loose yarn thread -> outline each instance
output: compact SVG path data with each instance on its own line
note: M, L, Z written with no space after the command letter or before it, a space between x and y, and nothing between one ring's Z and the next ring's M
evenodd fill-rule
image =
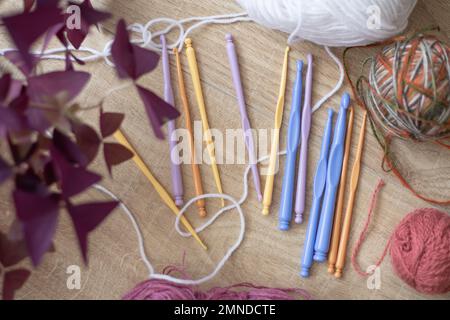
M379 267L388 253L390 253L392 265L397 275L409 285L419 292L429 294L442 294L450 291L450 216L446 213L433 208L423 208L415 210L402 219L391 236L375 266ZM352 264L356 272L364 277L371 274L363 271L357 261L357 257L367 236L369 226L373 217L378 195L385 183L381 178L373 194L369 209L368 215L363 228L352 252Z

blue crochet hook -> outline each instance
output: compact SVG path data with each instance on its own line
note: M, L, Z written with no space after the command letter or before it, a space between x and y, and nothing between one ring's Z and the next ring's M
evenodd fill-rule
M346 121L347 110L350 103L350 97L348 93L345 93L342 98L338 118L335 127L333 142L328 163L327 178L326 188L322 208L315 244L314 261L323 262L326 260L329 249L333 220L336 196L336 192L340 181L343 159L346 130L347 126Z
M319 222L321 205L326 183L327 167L329 150L331 141L332 123L334 113L332 109L328 109L328 117L324 131L320 157L317 165L315 179L314 177L313 199L305 239L302 258L301 261L301 270L300 275L303 277L308 277L310 268L311 268L313 261L313 257L317 228Z
M288 230L292 217L293 197L297 152L300 142L300 130L302 90L302 81L303 61L297 59L297 73L293 91L293 96L288 129L287 142L287 155L285 163L285 169L280 202L279 217L279 229L283 231Z

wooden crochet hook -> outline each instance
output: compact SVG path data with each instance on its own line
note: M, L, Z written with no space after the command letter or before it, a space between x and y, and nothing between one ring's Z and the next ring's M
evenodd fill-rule
M359 180L362 154L364 143L366 127L367 117L367 113L365 110L363 118L363 121L359 137L356 158L354 162L351 174L350 187L350 194L347 203L346 213L344 218L342 230L339 242L339 247L337 257L336 266L335 277L340 278L342 275L342 271L345 264L346 253L350 230L353 211L353 206Z
M122 132L119 130L115 132L114 137L118 142L128 148L134 155L133 160L140 170L153 186L160 197L164 202L171 210L177 217L179 214L179 210L172 198L169 194L154 176L150 170L140 156L135 150ZM189 232L197 241L201 245L203 249L207 250L207 248L194 229L188 221L183 215L180 219L181 222Z
M339 189L334 219L330 250L328 258L328 273L334 273L335 269L335 264L336 262L342 223L342 217L344 200L344 196L346 181L348 164L349 160L350 150L352 137L352 133L354 118L354 112L353 108L350 108L349 113L349 117L346 136L344 156Z
M288 61L290 48L288 46L285 50L284 61L282 70L281 83L280 82L279 96L276 108L275 115L274 129L273 133L270 157L269 160L269 164L264 191L263 200L263 206L262 215L268 215L270 206L272 202L273 189L275 172L277 161L279 145L279 138L283 115L285 98L285 94L287 78L288 66Z
M215 155L215 149L208 121L204 99L201 84L197 61L194 48L193 48L191 39L187 38L185 41L187 58L192 80L199 109L204 133L208 151L210 159L215 182L219 194L223 194L222 185L219 172ZM225 205L225 200L221 198L222 206L223 208Z
M191 167L193 175L195 190L197 197L204 194L202 182L199 167L196 161L195 142L194 144L193 132L189 107L189 103L187 97L184 80L179 53L177 48L173 48L173 52L176 58L177 74L178 80L179 92L182 103L184 113L185 123L187 129L189 133L189 143L191 154ZM200 198L196 203L200 217L205 217L207 214L205 207L205 200Z

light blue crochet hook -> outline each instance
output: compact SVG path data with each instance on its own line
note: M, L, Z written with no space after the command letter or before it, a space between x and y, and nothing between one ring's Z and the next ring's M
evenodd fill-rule
M329 248L335 207L336 193L339 183L341 175L345 141L346 131L347 126L346 121L347 110L350 103L350 97L348 93L345 93L342 98L341 105L335 128L333 142L328 163L327 178L326 188L322 208L315 244L314 261L323 262L326 260Z
M297 73L293 91L293 96L288 129L287 142L287 155L285 163L285 169L280 202L279 217L279 229L283 231L288 230L292 218L293 198L296 162L297 156L297 152L300 142L300 127L301 111L302 89L302 79L303 61L299 60L297 62Z
M320 157L317 164L316 173L314 180L313 198L305 239L302 258L301 261L301 270L300 275L303 277L309 277L309 271L313 263L313 257L317 228L319 222L321 205L324 192L325 192L327 169L328 157L331 140L332 122L334 113L332 109L328 109L328 119L324 131Z

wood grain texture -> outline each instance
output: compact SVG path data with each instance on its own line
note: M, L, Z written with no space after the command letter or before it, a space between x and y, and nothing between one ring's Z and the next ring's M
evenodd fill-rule
M347 264L342 279L338 280L327 273L327 264L314 265L309 279L299 278L300 253L307 225L294 225L289 232L282 233L277 230L277 216L282 174L275 179L272 214L267 217L261 215L261 206L252 187L248 201L243 205L247 223L245 240L216 278L202 287L225 286L240 282L252 282L258 285L305 288L319 299L426 299L431 297L417 293L395 275L388 260L381 267L381 289L369 290L365 281ZM254 129L272 128L280 76L279 76L287 35L250 23L241 23L227 26L207 26L193 33L209 119L211 127L224 131L228 128L240 128L240 117L227 60L224 36L228 32L233 33L238 52L250 120ZM136 235L123 211L117 210L90 236L89 267L82 267L81 290L68 290L66 283L68 266L82 264L71 223L66 214L61 214L55 244L58 252L46 255L41 266L35 270L27 284L17 294L18 299L119 299L139 282L146 279L148 273L139 257ZM133 163L129 162L114 170L114 179L106 178L102 183L122 199L136 215L143 231L149 257L158 271L171 264L180 264L186 252L186 271L196 279L210 272L239 234L239 221L236 212L227 213L201 235L210 249L205 253L194 240L181 238L173 229L174 218ZM362 266L366 267L375 262L394 228L405 214L416 208L430 206L404 189L396 178L380 169L382 153L372 133L368 130L362 162L361 178L354 208L354 218L349 243L349 255L366 217L370 195L380 177L386 180L368 238L359 259ZM117 92L105 102L105 110L125 112L124 131L163 185L170 189L170 175L169 154L166 141L156 141L149 127L137 93L130 89ZM402 160L403 171L418 189L433 197L448 198L450 194L450 153L431 144L417 144L398 140L393 147ZM129 1L93 0L94 5L108 9L117 17L125 17L128 22L141 22L163 16L179 18L236 12L241 10L234 1L210 0L137 0ZM313 102L333 87L338 77L337 68L322 48L310 43L298 43L291 48L287 97L280 146L284 149L295 69L294 59L304 59L310 51L315 57ZM448 1L442 0L420 1L411 18L409 31L440 23L448 40L450 11ZM340 97L336 96L313 116L309 149L306 203L307 213L310 207L313 174L318 157L327 107L338 109ZM86 104L95 104L106 91L118 85L114 71L101 60L82 67L93 73L93 79L79 102ZM224 192L240 198L244 165L219 165ZM0 229L5 230L14 214L9 193L10 184L0 188ZM103 32L88 39L86 45L100 49L111 36L116 18L103 25ZM154 72L139 81L162 96L163 92L162 70L161 66ZM361 62L376 49L355 49L350 53L352 77L359 75ZM182 60L192 117L196 122L200 119L184 54ZM195 195L191 169L185 164L183 171L187 200ZM205 192L216 192L209 166L201 165ZM353 141L357 141L363 113L356 107ZM93 189L80 200L107 199ZM210 215L220 207L220 201L207 201L207 210ZM201 221L192 205L188 214L190 221L198 225ZM9 10L19 6L19 2L3 1L0 10ZM107 175L102 159L97 160L92 168ZM90 123L97 123L96 113L84 113L83 118ZM4 30L0 34L0 47L9 46ZM45 62L45 68L51 69L61 65L56 62ZM353 163L357 145L353 143L349 164ZM11 67L1 58L0 65L2 71ZM171 60L173 79L176 74L175 60ZM432 298L450 299L449 294ZM178 127L184 127L183 119L178 119ZM260 148L261 155L267 152L268 147Z

